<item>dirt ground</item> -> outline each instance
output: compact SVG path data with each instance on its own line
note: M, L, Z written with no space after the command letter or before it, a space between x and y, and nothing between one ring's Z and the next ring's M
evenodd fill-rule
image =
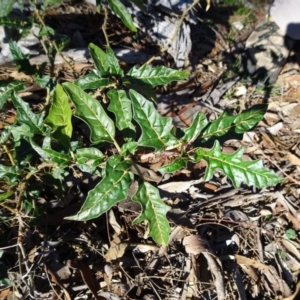
M249 76L239 72L238 61L244 43L253 29L264 16L267 8L265 1L251 1L255 9L242 9L240 4L229 4L233 1L217 1L207 12L198 6L194 13L198 22L191 25L192 49L183 69L191 71L187 81L174 83L157 89L158 98L162 103L166 100L174 104L174 111L165 111L163 105L157 106L161 114L171 116L184 127L189 125L195 112L201 109L211 121L226 109L233 113L237 113L256 104L265 103L268 107L264 118L253 131L247 133L239 140L233 138L225 142L223 152L231 153L241 146L245 146L244 159L262 159L264 166L274 171L285 180L276 186L260 189L243 185L235 190L230 180L219 171L208 183L203 181L205 167L200 163L191 167L188 171L179 171L163 183L157 170L159 162L152 161L147 164L145 169L151 181L159 187L162 199L172 208L168 215L172 229L168 247L158 246L147 236L147 224L132 225L132 221L140 212L139 206L127 199L99 218L85 222L65 221L64 217L76 214L87 191L100 180L96 177L85 176L81 178L68 177L64 185L67 194L64 199L57 198L50 184L41 183L42 194L35 200L43 206L43 210L34 221L25 211L22 215L13 215L1 205L0 248L3 253L0 266L6 266L11 284L0 289L0 299L186 299L219 299L224 292L226 299L269 299L286 300L299 299L300 242L299 238L300 216L299 196L300 192L300 71L300 42L295 43L276 83L268 87L253 82ZM105 48L106 40L101 29L105 12L97 14L92 5L76 1L45 12L45 22L59 34L71 37L70 48L85 47L91 42ZM146 55L141 64L153 56L157 58L152 64L176 68L173 58L166 52L160 52L160 46L152 42L147 33L130 33L118 18L108 11L107 34L112 49L122 48L136 51ZM65 64L58 64L55 69L61 81L74 81L74 75ZM22 78L12 63L1 66L0 78ZM75 62L76 77L85 74L93 67L89 62ZM7 112L1 112L0 128L14 120L14 114ZM44 91L36 91L34 98L37 104L45 97ZM121 65L126 71L134 65L128 61L121 61ZM203 95L208 95L204 101Z

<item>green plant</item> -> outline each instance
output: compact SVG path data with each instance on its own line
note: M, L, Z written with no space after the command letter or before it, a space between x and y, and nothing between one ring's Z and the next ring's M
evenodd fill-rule
M38 189L34 179L49 178L58 191L64 179L71 171L77 177L82 172L87 172L101 177L101 181L88 194L85 202L77 214L66 219L80 221L93 219L108 211L112 206L127 198L130 187L135 181L139 184L131 200L141 203L142 213L133 222L148 221L150 228L150 236L159 244L168 244L170 228L166 213L170 209L161 199L157 188L145 180L141 172L137 154L139 150L153 151L160 155L169 155L177 158L171 164L162 166L159 170L162 174L171 173L188 166L188 162L196 163L204 159L207 164L204 180L210 180L215 170L220 168L229 178L237 189L242 182L260 187L279 183L282 179L277 177L273 171L266 170L260 160L242 161L243 147L232 154L222 153L219 139L244 133L251 129L263 118L265 111L264 106L255 106L234 116L226 112L222 113L217 120L210 123L202 113L198 113L190 127L185 129L173 128L172 119L160 116L155 107L155 87L176 80L180 80L188 77L188 72L170 69L163 66L155 68L145 65L141 67L133 67L126 75L121 69L112 49L108 48L105 52L92 43L88 48L96 68L73 83L67 82L59 84L52 79L49 96L50 100L39 112L35 112L17 93L25 86L19 82L4 83L0 89L0 98L1 108L10 99L17 112L16 123L6 126L0 137L0 144L6 146L9 159L0 164L0 178L4 179L10 188L15 190L16 209L25 209L25 202L29 203ZM72 119L73 115L88 125L91 134L86 139L74 132ZM16 61L22 54L12 42L11 46ZM10 198L13 194L3 193L2 199ZM35 70L33 76L39 79L40 74ZM28 58L23 56L22 61L29 63ZM208 150L207 146L213 141L213 147Z
M291 229L286 230L285 234L286 232L286 237L290 240L295 240L296 238L296 234L294 230L290 228Z

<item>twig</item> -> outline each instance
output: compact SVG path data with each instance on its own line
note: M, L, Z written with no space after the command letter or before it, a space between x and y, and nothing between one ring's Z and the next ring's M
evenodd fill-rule
M261 241L261 230L260 226L257 226L256 231L256 236L258 248L258 252L261 262L265 261L264 260L264 254L263 247Z
M72 260L68 260L66 264L70 268L79 270L82 278L84 282L97 300L102 300L106 299L102 297L97 294L98 292L101 288L98 282L92 274L91 269L85 264L80 261Z
M102 8L104 12L104 21L102 26L102 30L105 38L107 47L110 47L110 45L108 37L106 31L106 27L107 23L108 15L106 7L102 6Z
M212 254L208 252L204 251L203 253L202 251L203 256L207 259L210 269L215 278L215 284L217 292L218 298L218 300L222 300L225 299L225 290L223 277L219 268L219 267L216 262L215 259L212 258Z
M52 281L58 285L58 286L62 288L65 293L67 299L69 300L71 299L69 294L68 292L63 285L60 280L52 270L48 269L46 265L44 263L44 270L47 277L50 285L53 291L57 297L61 300L63 300L58 294L51 282ZM51 281L48 274L48 273L51 275Z
M13 167L14 166L16 165L14 160L10 151L6 145L3 145L3 148L8 156L10 161Z
M17 246L18 244L17 251L19 263L19 271L22 277L23 282L28 286L26 282L24 280L25 277L28 276L29 284L30 284L28 288L29 288L29 294L34 285L32 276L30 274L31 269L28 265L28 264L25 251L23 246L23 242L24 228L23 222L21 218L21 216L18 212L17 217L19 224L17 242ZM23 260L26 270L26 275L23 275L22 270L22 262Z
M187 296L189 280L191 269L191 257L187 257L185 260L186 262L184 270L185 272L185 279L182 281L184 282L182 290L181 299L181 300L185 300Z
M138 260L136 258L133 252L134 261L135 260L138 266L141 270L147 277L151 286L153 290L157 296L159 300L162 300L154 286L151 279L150 279L140 265Z

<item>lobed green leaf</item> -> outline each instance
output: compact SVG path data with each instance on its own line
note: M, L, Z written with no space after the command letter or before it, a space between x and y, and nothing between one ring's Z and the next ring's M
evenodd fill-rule
M131 167L131 160L126 160L122 161L122 157L116 155L112 156L107 160L105 170L105 176L97 186L93 189L89 191L87 198L84 204L80 210L77 215L65 218L66 219L71 220L84 221L99 217L99 216L107 211L114 205L120 201L126 199L128 193L129 187L133 180L135 175L130 171Z
M79 118L83 120L89 127L91 131L90 139L94 143L98 143L106 141L109 142L114 142L114 138L115 132L114 122L108 117L105 111L99 102L86 93L79 87L72 83L64 83L63 86L65 90L76 107L76 111L75 115Z
M143 221L147 221L149 223L150 231L149 235L152 237L157 244L168 245L170 231L171 231L168 220L166 216L167 213L171 208L165 204L160 197L158 189L153 186L148 182L144 182L139 186L138 190L132 199L132 200L137 202L141 204L142 208L142 213L132 223L136 224Z
M89 148L83 148L77 149L76 154L75 154L78 167L79 167L82 172L86 172L93 173L97 167L103 160L103 155L101 151L96 148L91 147Z
M202 134L202 139L207 140L213 136L220 136L224 135L230 131L230 130L234 130L235 133L240 134L248 131L256 125L260 121L261 121L264 116L266 110L266 106L262 104L263 105L256 105L246 110L235 116L231 115L226 111L225 111L214 121L206 128Z
M1 193L0 194L0 202L5 200L10 197L10 196L14 194L12 191L7 192Z
M21 99L18 95L14 94L12 96L12 102L18 112L17 117L18 122L21 124L23 123L27 125L33 133L39 134L43 134L45 130L44 125L44 116L42 113L38 114L33 113L30 108L28 103L27 103Z
M138 31L137 30L133 22L130 14L124 4L122 3L118 0L108 0L108 2L111 8L121 19L125 26L129 29L134 32Z
M12 125L6 125L4 129L1 131L0 138L0 146L1 146L9 139L13 129L16 127Z
M15 143L15 146L17 146L19 141L22 139L20 138L31 138L35 135L34 134L31 130L29 126L24 123L23 123L19 126L13 126L13 128L11 130L11 134L13 135L13 139Z
M222 153L219 142L215 141L213 148L211 150L207 150L200 148L196 151L195 162L197 162L203 159L207 162L207 166L204 178L205 182L211 179L215 171L218 169L222 170L231 180L235 188L239 188L242 182L244 182L249 185L253 185L260 188L280 183L283 179L278 177L273 171L268 170L264 169L263 164L261 160L249 161L242 161L243 147L239 148L235 153L229 154Z
M134 141L132 141L125 143L121 148L121 152L123 156L127 156L129 154L127 153L135 154L135 152L138 146L138 143Z
M5 178L11 183L15 182L21 174L21 171L19 167L17 166L5 166L0 164L0 177L1 179Z
M22 82L16 81L12 81L14 82L6 83L4 84L6 85L0 86L0 108L1 110L3 106L5 102L5 101L11 97L13 93L24 89L25 88L25 84Z
M18 69L19 72L23 72L28 75L35 75L37 72L37 70L35 66L31 65L29 59L29 55L23 53L17 44L17 43L11 40L10 40L9 44L10 50L14 60L17 65Z
M175 145L178 141L170 132L172 127L172 119L168 117L164 117L160 116L152 103L141 95L135 91L130 90L130 98L132 99L134 114L134 118L140 126L142 130L142 133L138 141L139 146L153 147L154 148L160 150L169 146Z
M233 123L235 119L235 116L230 115L227 111L224 111L221 115L206 128L202 134L202 139L207 140L211 138L212 136L216 136L218 137L224 135L233 127Z
M53 101L49 111L49 113L45 121L48 124L56 131L57 135L57 139L63 142L63 144L68 144L70 139L72 135L73 129L71 118L72 118L72 112L69 103L68 97L60 84L57 84L53 96Z
M32 147L43 159L43 160L55 163L61 168L62 168L69 166L72 162L72 158L70 154L61 153L51 149L43 148L39 146L31 140L30 139L30 143Z
M182 131L184 132L184 136L180 139L185 142L192 143L199 135L203 129L207 126L208 122L205 115L201 112L198 112L198 113L194 119L192 125L188 128L183 128Z
M116 121L116 126L117 126L119 130L128 129L132 129L135 133L135 128L132 123L132 115L131 102L127 97L127 93L123 90L119 90L111 89L107 94L110 100L110 103L108 107L108 110L114 113Z
M4 17L8 15L11 11L13 7L14 1L15 0L2 0L1 2L0 17Z
M155 68L150 67L152 66L147 65L143 65L143 66L139 68L135 65L127 74L127 76L131 76L137 78L153 87L157 87L156 86L170 83L170 82L184 79L189 76L189 72L187 71L180 71L168 68L164 66L162 66Z
M156 94L154 88L150 85L146 83L139 79L132 77L126 76L122 78L122 82L125 87L129 89L133 89L134 90L145 97L152 100L155 103L157 103L157 99Z
M75 83L84 90L87 89L96 89L102 86L106 86L110 84L110 82L109 78L101 78L102 75L100 71L96 70L92 70L90 73L84 76L77 79Z
M187 168L187 165L189 158L185 157L181 157L177 158L170 164L163 166L158 169L159 172L164 173L172 173L177 171L183 168Z
M92 43L90 43L88 48L91 56L97 68L101 73L102 75L107 74L107 73L109 66L108 58L105 52L94 44Z
M114 52L111 48L107 48L106 52L108 60L110 72L110 74L115 75L123 75L123 73L124 73L119 64L119 62L117 58L114 53Z
M236 117L234 120L234 129L236 133L240 133L241 134L246 132L252 129L255 125L262 120L265 114L267 106L263 104L259 105L256 105L248 109L243 111L238 115Z

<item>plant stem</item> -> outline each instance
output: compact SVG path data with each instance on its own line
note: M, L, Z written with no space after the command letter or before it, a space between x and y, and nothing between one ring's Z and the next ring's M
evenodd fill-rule
M104 12L104 21L102 26L102 30L106 41L107 47L110 47L110 45L108 37L106 31L106 27L107 23L108 15L106 7L102 6L102 8Z
M58 54L69 67L71 71L75 74L74 63L71 61L66 59L66 58L61 52L58 48L58 47L56 43L54 40L50 40L51 43L55 49ZM53 72L55 61L54 57L51 55L50 54L43 40L39 37L38 37L42 45L44 50L48 57L51 65L51 75L53 75ZM47 28L44 22L42 16L41 18L39 10L35 9L35 14L37 18L39 23L44 27Z
M16 165L14 160L10 151L6 145L3 145L3 148L8 156L10 161L13 166L15 166Z

